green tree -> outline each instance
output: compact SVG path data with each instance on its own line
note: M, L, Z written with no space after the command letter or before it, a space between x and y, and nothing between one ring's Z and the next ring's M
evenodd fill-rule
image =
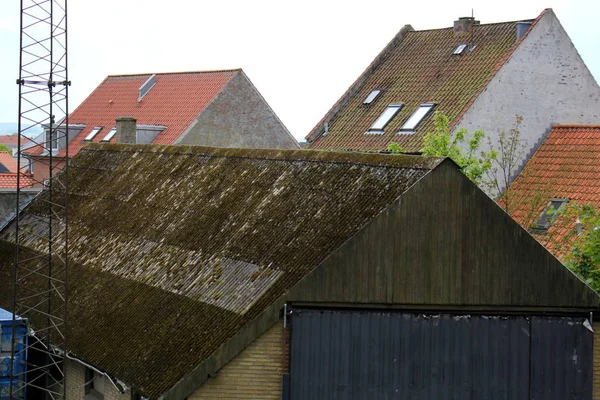
M593 205L589 204L582 205L575 203L569 203L563 213L566 217L565 220L571 222L576 219L575 228L568 226L570 234L564 235L561 240L564 242L571 242L575 236L571 249L565 258L565 264L570 269L593 289L600 294L600 214Z
M491 168L496 157L496 151L492 150L487 152L480 151L481 142L486 134L481 130L476 130L470 135L464 127L451 133L449 117L439 111L434 114L434 131L426 134L423 141L422 155L429 156L449 157L458 165L463 173L476 184L481 184L486 173ZM405 150L396 143L392 143L388 146L388 150L393 153L401 153Z
M485 171L485 177L482 181L482 187L488 194L492 194L508 214L512 211L513 201L511 193L508 189L513 180L517 175L525 160L527 147L527 141L522 139L520 129L523 119L521 115L516 115L515 122L513 126L507 131L503 129L498 131L497 140L493 141L491 137L487 137L488 146L495 156L492 162L492 166Z
M12 150L9 147L2 143L0 143L0 152L10 152L8 153L12 154Z

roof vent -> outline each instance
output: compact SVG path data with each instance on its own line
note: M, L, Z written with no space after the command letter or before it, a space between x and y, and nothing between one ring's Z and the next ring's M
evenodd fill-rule
M516 39L517 41L521 39L527 31L531 25L533 23L530 21L522 21L516 23Z
M155 78L156 74L152 74L147 80L144 84L140 86L139 90L139 94L138 101L142 99L150 90L155 84Z
M480 21L476 21L474 17L461 17L456 21L454 21L454 30L455 34L459 34L468 33L470 32L472 27L476 25L479 25Z

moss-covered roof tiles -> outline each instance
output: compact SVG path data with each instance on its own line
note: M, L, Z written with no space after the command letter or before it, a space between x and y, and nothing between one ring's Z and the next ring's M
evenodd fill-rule
M308 151L223 149L201 147L140 145L91 145L81 150L69 170L70 212L69 228L70 248L69 352L154 398L164 393L214 352L416 182L439 164L441 159L409 156ZM44 251L33 233L47 192L43 192L27 209L23 221L30 221L31 227L22 226L23 244L33 251ZM3 244L0 248L0 273L8 274L13 234L10 227L2 233ZM5 290L0 296L0 306L10 306L10 297Z
M433 130L433 119L429 113L413 133L399 132L401 127L422 103L436 103L434 110L443 112L453 121L457 120L510 56L518 45L516 38L516 22L474 25L472 36L467 32L458 34L451 28L416 31L410 26L404 27L310 133L307 137L312 149L367 150L385 150L390 142L396 142L410 152L421 151L424 134ZM403 104L402 108L381 133L365 133L390 104ZM373 90L381 90L379 96L370 104L362 103ZM462 44L469 44L460 55L452 53ZM326 122L328 133L324 136Z

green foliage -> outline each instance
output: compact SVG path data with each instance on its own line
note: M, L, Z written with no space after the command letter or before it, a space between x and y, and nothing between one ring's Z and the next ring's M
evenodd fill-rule
M510 193L507 189L512 181L516 176L526 156L527 145L527 141L521 138L520 127L523 121L523 116L516 115L514 125L507 131L503 129L498 131L497 141L493 142L489 136L487 139L489 148L495 153L492 167L486 171L486 178L483 182L483 187L486 192L496 195L498 201L503 207L507 213L510 213L512 204Z
M565 264L595 291L600 293L600 214L593 205L588 204L582 205L575 203L569 203L561 213L567 216L567 220L572 221L577 217L576 229L579 231L574 242L572 249L565 259ZM572 236L566 235L563 240L570 240Z
M485 135L482 130L478 130L473 133L466 144L468 133L464 128L459 129L453 133L451 132L449 118L441 112L434 113L434 122L435 128L434 132L427 133L424 138L424 145L421 151L422 155L427 156L449 157L458 165L463 173L476 184L481 184L484 175L492 166L492 162L496 156L495 151L485 152L479 152L481 142ZM398 153L403 152L402 147L395 143L391 143L387 149L393 153Z
M11 154L12 154L12 150L9 147L2 143L0 143L0 152L7 152Z

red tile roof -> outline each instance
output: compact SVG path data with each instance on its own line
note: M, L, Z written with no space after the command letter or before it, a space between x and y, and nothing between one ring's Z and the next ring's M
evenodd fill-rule
M528 230L552 198L567 198L580 204L593 204L596 209L600 209L600 125L555 125L545 140L532 157L509 189L509 210L512 216ZM569 248L563 246L559 248L552 244L565 238L568 242L575 238L575 217L568 220L559 217L545 235L535 235L539 241L545 244L559 257L565 255Z
M18 143L18 134L13 134L9 135L0 135L0 143L7 145L12 145L16 146ZM22 145L27 143L30 140L25 137L22 137Z
M459 35L451 28L415 31L408 25L403 28L309 134L310 148L324 148L344 150L385 150L390 142L397 142L410 152L421 151L423 135L434 128L431 116L426 117L413 134L396 134L421 103L432 102L436 104L435 110L443 111L455 125L465 112L515 50L525 36L516 42L516 21L492 24L474 25L472 38L466 33ZM405 105L385 128L384 134L364 134L389 104L399 104ZM363 101L375 88L383 91L371 105L364 105ZM467 47L461 55L451 54L458 46L467 42L475 48ZM328 122L328 135L322 136L324 122ZM544 14L545 10L537 19L532 21L533 27Z
M8 189L17 188L17 173L0 173L0 189ZM35 182L30 174L21 174L20 181L20 187L22 188L33 187Z
M0 164L2 164L9 172L13 172L14 173L18 172L17 160L13 157L11 153L4 151L0 151Z
M72 141L69 146L69 156L73 156L85 145L84 138L97 126L104 127L91 141L98 142L116 125L115 120L122 115L136 118L139 125L160 125L168 127L154 140L154 144L172 144L197 116L241 69L230 70L172 73L158 73L155 77L155 84L143 98L138 101L138 90L153 74L125 75L109 76L69 115L69 125L84 124L85 128ZM28 151L29 154L41 154L41 148L37 147ZM63 150L59 155L65 155ZM111 141L115 142L116 136Z

